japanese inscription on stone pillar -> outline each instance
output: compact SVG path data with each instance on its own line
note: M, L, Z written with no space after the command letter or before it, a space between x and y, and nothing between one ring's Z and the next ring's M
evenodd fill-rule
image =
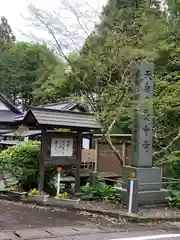
M149 62L142 62L137 72L135 87L135 99L137 102L137 107L134 114L133 124L132 145L133 143L132 154L132 166L139 167L152 167L152 144L153 112L153 106L152 102L153 92L153 67L154 69L153 63Z

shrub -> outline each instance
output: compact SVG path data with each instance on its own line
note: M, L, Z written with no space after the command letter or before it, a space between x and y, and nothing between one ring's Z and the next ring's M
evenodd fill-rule
M122 199L120 194L118 190L111 186L109 186L102 182L100 182L95 185L96 186L85 186L81 187L81 191L83 192L85 196L89 197L90 200L103 200L109 202L116 203L120 203Z
M178 191L172 191L171 190L170 195L167 199L169 204L171 207L175 207L180 208L180 192Z
M0 167L3 171L7 173L14 179L13 184L6 184L11 185L17 184L27 191L38 187L38 167L40 148L40 141L24 141L14 146L4 150L0 154ZM52 165L45 169L44 178L44 191L52 195L56 195L56 190L57 166L52 164ZM65 175L65 172L67 167L63 167L63 171L62 171L61 175Z
M165 176L172 178L179 179L180 179L180 151L175 151L171 153L170 161L164 168ZM180 190L180 184L176 182L173 184L168 184L168 188L172 190Z
M22 187L23 185L25 189L29 189L33 186L32 185L37 183L38 158L39 156L40 146L40 142L36 141L26 141L28 142L23 142L0 152L0 165L3 171L4 171L10 174L13 178L17 179L17 180Z

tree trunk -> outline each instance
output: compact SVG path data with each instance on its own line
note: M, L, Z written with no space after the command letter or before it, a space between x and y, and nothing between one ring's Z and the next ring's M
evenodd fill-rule
M125 164L125 159L120 153L118 150L113 144L111 140L111 138L109 134L103 134L103 136L109 145L114 154L115 154L121 165L122 166L126 165Z

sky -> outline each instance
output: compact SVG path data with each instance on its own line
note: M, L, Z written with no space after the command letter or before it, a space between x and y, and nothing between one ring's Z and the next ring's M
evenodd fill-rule
M66 2L68 1L75 8L81 8L81 12L91 12L91 23L89 28L93 28L92 22L94 21L96 22L98 18L98 13L101 12L102 8L107 2L107 0L51 0L1 0L0 15L6 17L18 41L28 41L32 39L31 32L35 36L43 38L48 38L48 34L47 31L38 30L32 25L30 21L28 21L29 17L28 7L31 3L36 7L47 11L53 14L55 12L62 15L61 12L63 12L63 17L61 16L61 21L67 25L65 26L73 25L75 21L70 11L62 11L62 1ZM72 27L68 29L72 29Z
M35 28L32 24L33 23L27 19L31 18L28 9L28 5L32 4L37 8L42 9L51 13L54 15L54 12L56 12L56 16L58 15L61 20L55 24L59 24L63 23L67 29L67 35L63 30L63 33L57 34L58 41L60 42L65 41L67 44L69 36L74 40L73 47L71 40L67 47L69 52L76 46L78 49L83 43L83 41L86 37L87 33L86 29L88 28L88 32L92 30L94 25L99 19L98 15L101 11L103 6L107 3L108 0L46 0L1 0L0 15L6 17L18 41L28 41L45 39L45 42L51 40L52 40L47 31ZM81 22L85 26L81 28L77 22L77 18L72 13L72 11L62 10L62 1L69 1L74 9L78 10L77 12L85 16L80 18ZM89 142L87 139L83 139L83 148L89 148Z

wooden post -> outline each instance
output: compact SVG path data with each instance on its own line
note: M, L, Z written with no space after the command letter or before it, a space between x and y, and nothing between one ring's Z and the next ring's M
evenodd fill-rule
M126 165L126 143L123 142L122 145L122 156L124 160L124 165Z
M97 171L98 167L97 165L98 163L98 144L97 139L94 139L95 143L95 169L93 170Z
M41 146L40 151L39 166L39 170L38 175L39 173L38 186L38 190L41 191L43 190L44 186L44 150L46 138L45 137L46 130L42 130L41 135Z
M77 154L77 161L76 168L75 183L75 192L78 193L80 192L80 169L81 165L82 151L81 152L82 146L82 136L81 132L77 132L76 144Z

